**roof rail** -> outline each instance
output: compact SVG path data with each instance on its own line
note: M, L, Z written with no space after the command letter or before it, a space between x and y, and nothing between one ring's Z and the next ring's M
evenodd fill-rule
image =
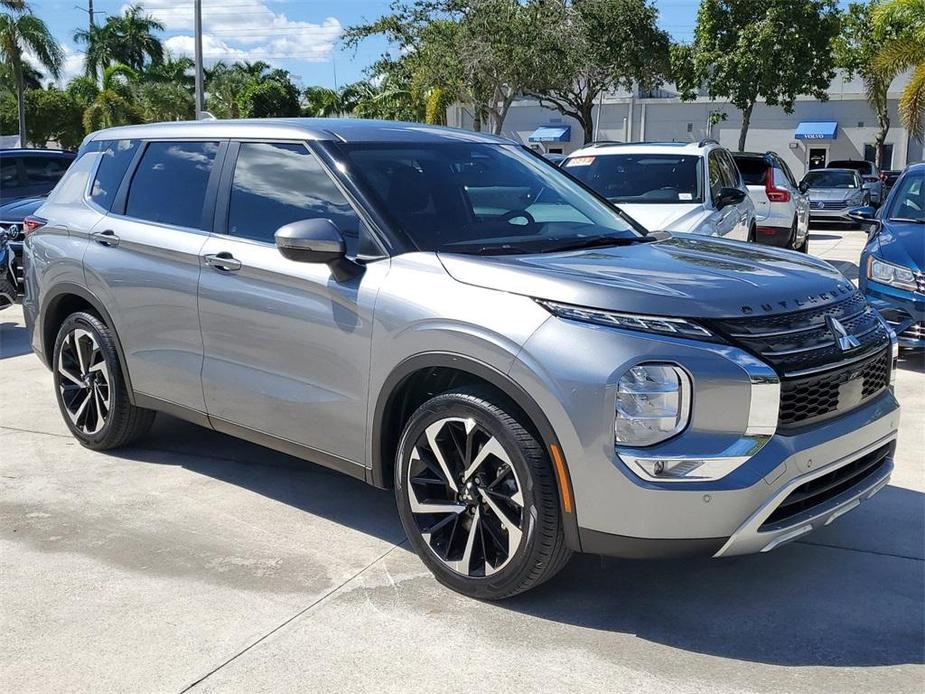
M585 147L590 147L609 146L631 144L623 141L617 141L601 140L599 141L594 141L582 146Z
M712 138L703 138L698 144L698 146L701 147L705 146L707 144L714 144L718 145L720 144L716 139Z

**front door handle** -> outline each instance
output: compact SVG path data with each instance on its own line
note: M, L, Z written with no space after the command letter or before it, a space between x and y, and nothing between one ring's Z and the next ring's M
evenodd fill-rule
M241 261L235 259L231 253L227 252L221 252L216 254L207 254L203 256L206 263L211 267L219 271L228 272L240 270L242 266Z
M113 230L106 230L101 232L93 232L90 236L94 241L104 246L111 247L118 246L120 239Z

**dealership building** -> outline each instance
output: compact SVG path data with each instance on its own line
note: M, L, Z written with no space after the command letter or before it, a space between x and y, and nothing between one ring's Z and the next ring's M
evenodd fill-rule
M774 151L781 155L797 176L837 159L874 159L873 143L878 129L876 115L866 100L861 80L846 80L839 77L831 84L828 100L823 102L810 97L799 97L790 115L781 108L759 104L754 107L746 142L747 151ZM682 101L670 86L648 93L617 92L603 96L594 111L596 141L697 141L711 137L732 151L738 147L741 113L729 101L713 100L704 95L693 101ZM583 146L583 130L578 122L530 99L520 99L511 105L501 134L543 152L567 154ZM885 142L883 169L901 169L908 164L925 159L922 143L913 138L901 124L896 111L898 99L908 76L895 79L888 94L891 127ZM472 110L463 105L454 105L448 111L448 125L472 129Z

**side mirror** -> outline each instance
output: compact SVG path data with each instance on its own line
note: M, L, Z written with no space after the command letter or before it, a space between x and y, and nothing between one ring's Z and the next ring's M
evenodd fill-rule
M343 237L339 229L331 220L324 218L315 218L293 222L279 228L274 235L276 245L281 255L290 260L308 263L323 263L327 265L338 282L346 281L360 272L361 267L346 257L346 249Z
M856 222L872 236L880 230L881 226L881 222L876 217L876 209L868 206L851 209L846 215L851 219Z
M715 203L717 209L722 209L730 205L734 205L739 204L745 200L746 193L738 188L724 187L720 191Z
M800 193L805 195L808 191L809 187L808 183L804 180L805 181L801 181L798 185L798 189Z

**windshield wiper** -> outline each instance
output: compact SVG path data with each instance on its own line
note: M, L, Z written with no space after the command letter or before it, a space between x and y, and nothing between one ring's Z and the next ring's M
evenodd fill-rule
M891 217L887 221L896 222L914 223L921 224L925 224L925 218L919 218L919 219L903 217Z
M558 246L554 246L541 249L545 253L560 252L572 250L577 250L598 247L623 246L650 241L648 237L626 237L604 236L593 236L595 237L581 238L573 240Z

